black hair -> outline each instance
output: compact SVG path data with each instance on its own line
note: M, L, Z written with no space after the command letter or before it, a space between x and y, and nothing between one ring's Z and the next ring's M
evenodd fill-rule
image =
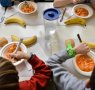
M95 90L95 66L92 73L92 74L90 78L90 84L91 90Z
M14 65L9 61L8 60L1 57L0 58L0 90L19 90L19 80L18 73Z

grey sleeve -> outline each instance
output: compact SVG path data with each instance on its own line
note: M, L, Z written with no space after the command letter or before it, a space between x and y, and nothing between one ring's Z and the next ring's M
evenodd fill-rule
M67 61L65 60L69 58L67 52L66 51L62 51L60 52L56 54L55 54L48 59L47 62L48 66L50 67L53 72L53 77L55 82L59 89L60 90L85 90L85 88L86 82L78 79L67 71L66 70L61 64L61 63Z

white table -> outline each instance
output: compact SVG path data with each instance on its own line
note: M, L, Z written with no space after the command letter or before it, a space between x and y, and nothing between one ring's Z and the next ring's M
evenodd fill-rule
M14 34L19 36L20 37L29 37L33 35L34 34L36 34L38 37L38 42L35 46L28 48L30 54L30 50L31 51L37 54L41 59L46 60L47 60L47 56L50 56L50 54L46 55L47 52L45 47L44 46L45 41L44 37L45 35L45 31L43 15L43 10L47 9L48 8L53 7L52 4L53 3L37 3L38 7L38 12L34 14L30 15L23 15L19 13L16 14L16 15L21 17L27 22L27 26L26 29L15 24L4 26L6 25L2 24L0 26L0 36L2 36L10 38L10 35ZM56 33L59 40L59 43L60 49L64 49L65 48L64 41L69 38L73 38L75 41L77 45L79 43L77 39L77 34L79 33L81 36L83 40L89 41L93 41L95 42L94 36L95 34L94 26L95 22L95 15L94 13L93 17L87 20L87 24L86 28L84 28L80 26L67 26L63 25L63 22L60 23L58 19L57 21L56 28ZM78 73L74 68L72 61L72 59L71 59L67 61L64 66L66 66L68 70L79 78L82 79L89 78L84 76L83 76ZM13 9L8 9L5 15L5 17L7 17L11 15L16 12L17 12L16 9L17 6L14 6ZM64 18L65 19L72 15L71 8L72 10L72 6L68 6ZM19 76L23 77L27 75L25 74L24 76L24 73ZM36 47L39 51L40 49L40 53L35 50ZM24 71L22 70L24 66L22 65L21 70ZM3 8L2 7L0 11L2 12ZM30 75L31 75L31 71L28 77L28 79ZM23 78L22 80L24 80ZM45 54L44 52L45 51Z

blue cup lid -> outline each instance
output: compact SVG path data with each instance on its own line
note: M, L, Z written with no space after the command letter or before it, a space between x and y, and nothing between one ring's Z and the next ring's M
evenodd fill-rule
M43 15L44 19L48 20L52 21L50 20L54 20L58 19L60 14L61 14L60 10L59 10L56 8L48 8L50 9L46 9L43 13Z

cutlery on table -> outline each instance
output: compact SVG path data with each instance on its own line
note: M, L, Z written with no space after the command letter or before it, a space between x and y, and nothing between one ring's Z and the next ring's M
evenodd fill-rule
M13 16L17 14L19 12L16 12L11 15L4 18L6 18L6 19Z
M67 20L73 17L75 15L73 14L67 18Z
M6 13L8 7L4 7L5 10L4 11L3 15L2 15L0 23L2 23L5 17L5 13Z
M61 23L63 20L63 18L66 11L66 8L64 8L62 14L60 21Z

